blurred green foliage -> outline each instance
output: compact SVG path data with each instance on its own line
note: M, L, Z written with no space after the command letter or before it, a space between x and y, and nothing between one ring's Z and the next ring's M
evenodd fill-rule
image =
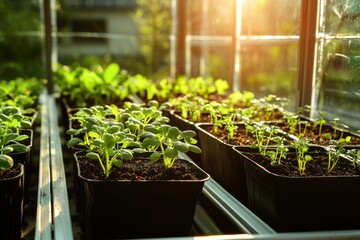
M0 1L0 8L0 75L1 79L13 79L19 77L44 77L44 71L43 60L42 27L40 17L40 11L38 8L37 4L30 4L34 1Z

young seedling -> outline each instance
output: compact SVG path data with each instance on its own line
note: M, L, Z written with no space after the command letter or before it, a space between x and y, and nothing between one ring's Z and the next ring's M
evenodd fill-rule
M322 128L325 123L326 123L326 119L324 118L325 114L325 112L323 111L321 112L319 112L320 117L317 119L316 120L316 125L318 125L319 129L318 137L319 136L321 136L322 132Z
M273 166L277 165L281 165L281 161L282 159L286 159L287 153L289 149L285 146L284 142L284 138L279 136L277 136L273 138L273 142L274 141L276 145L275 150L267 150L265 151L265 155L269 156L271 161L270 165L271 164Z
M149 124L146 127L144 132L139 137L143 139L142 144L142 148L136 148L132 150L135 152L139 152L150 151L154 152L150 156L150 161L155 162L162 158L163 160L164 166L167 170L172 167L174 163L178 158L179 153L181 152L185 153L189 151L200 154L201 153L201 149L195 145L197 141L193 138L197 135L193 130L180 131L177 127L164 124L158 125Z
M309 147L310 140L305 138L298 138L297 140L292 143L292 145L295 149L297 160L298 166L298 170L301 176L305 174L306 167L306 164L307 162L312 160L313 159L312 156L307 154Z

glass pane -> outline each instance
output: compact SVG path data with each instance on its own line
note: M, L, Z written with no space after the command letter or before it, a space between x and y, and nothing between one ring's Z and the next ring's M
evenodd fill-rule
M42 25L38 3L37 1L15 1L9 0L7 1L2 1L0 5L0 73L1 79L14 79L20 77L35 77L44 78L43 48L43 40Z
M293 108L295 100L295 94L296 87L295 80L297 76L297 53L298 43L278 44L249 44L241 46L241 74L240 76L241 80L240 90L252 91L256 97L262 97L271 94L284 98L288 98L290 101L288 108Z
M206 60L202 53L202 49L202 46L192 47L191 58L191 70L192 68L191 76L202 76L201 70L203 67L207 67L207 75L212 77L216 79L221 78L225 80L233 79L232 71L233 65L233 60L228 58L227 56L231 56L233 51L231 46L221 46L209 47L207 51L208 51L206 55Z
M360 100L360 77L359 73L360 65L360 37L359 39L345 40L326 40L323 49L323 57L321 64L323 72L320 76L319 74L320 79L318 105L318 111L326 111L326 118L330 120L336 118L338 118L348 125L359 128L358 120L360 115L358 104Z
M300 14L301 0L252 0L250 1L242 1L242 29L241 31L243 35L299 35L299 24Z
M337 1L323 0L321 3L321 16L319 28L326 35L320 35L318 41L316 82L318 87L314 100L317 107L314 118L319 110L325 112L325 118L330 121L337 117L341 123L351 127L354 131L360 128L359 122L360 114L358 104L360 100L360 78L359 74L360 64L360 37L358 33L360 21L359 22L360 7L357 1ZM336 39L332 39L332 35L337 35Z
M235 23L234 18L236 6L236 0L187 0L188 21L187 26L189 35L204 35L221 36L232 35L234 30L234 25Z
M172 21L171 8L171 0L129 0L125 1L121 0L113 1L78 1L64 0L57 13L58 35L58 61L63 64L79 64L86 67L90 67L97 64L106 65L111 62L115 62L119 64L121 68L128 70L132 74L139 73L149 77L159 78L163 76L169 76L170 72L169 60L170 50L170 33Z
M331 35L340 34L355 35L359 34L360 20L360 5L358 0L335 0L331 1L322 1L325 6L324 15L324 27L319 31Z

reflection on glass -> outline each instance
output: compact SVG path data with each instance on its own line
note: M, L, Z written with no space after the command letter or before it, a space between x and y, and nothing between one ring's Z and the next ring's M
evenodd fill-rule
M250 45L246 45L241 48L242 63L241 66L241 75L240 77L242 81L240 86L242 90L248 90L254 92L256 96L262 97L270 94L274 94L280 97L289 99L291 104L295 103L295 94L296 86L295 82L297 74L297 58L298 56L297 51L298 43L290 43L288 44ZM292 105L288 107L292 109Z
M246 1L242 1L242 34L247 35L299 35L299 26L301 0L256 0Z
M327 1L323 0L321 3L321 16L319 28L320 30L318 40L317 63L318 65L316 79L318 88L316 94L317 111L322 111L326 112L325 117L329 120L336 118L340 118L340 121L356 130L360 128L358 121L360 114L358 104L360 97L360 77L359 73L360 67L360 36L358 35L360 11L360 6L357 1L348 0L344 1L334 0L336 1Z

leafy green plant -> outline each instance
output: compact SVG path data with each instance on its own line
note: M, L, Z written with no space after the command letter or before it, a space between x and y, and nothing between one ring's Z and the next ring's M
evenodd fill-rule
M105 176L108 177L113 165L121 167L124 160L131 160L134 153L152 152L150 160L154 162L159 160L162 156L165 168L170 168L177 158L179 152L184 152L191 151L199 154L202 151L195 145L196 141L193 137L197 134L193 131L180 131L177 127L173 127L166 124L169 120L167 117L162 116L162 110L170 106L167 102L160 105L157 101L153 100L146 105L128 102L120 109L113 105L106 106L106 109L100 107L84 108L75 118L82 122L82 127L79 129L70 129L66 133L78 135L84 133L84 139L76 137L66 142L69 147L79 144L86 146L89 151L86 155L88 158L98 160Z
M30 117L24 115L20 108L16 107L9 106L0 108L0 124L11 131L12 133L16 133L19 134L21 128L23 129L27 129L31 127Z
M318 135L320 136L322 133L322 128L325 123L326 123L325 114L327 114L323 111L321 112L319 112L320 117L315 120L316 126L317 124L319 128L319 132Z
M281 161L282 159L286 159L288 150L289 150L288 147L285 146L284 142L284 138L280 136L276 136L273 138L273 142L274 140L276 146L275 149L270 149L272 150L267 149L265 152L265 155L269 156L271 161L270 165L271 164L273 166L277 165L281 165L282 162Z
M150 160L154 162L158 161L162 157L164 165L166 169L171 168L174 163L177 159L180 152L185 153L189 151L196 153L201 153L201 149L195 145L197 140L193 138L197 135L194 131L190 130L181 131L177 127L164 124L156 125L150 124L147 125L145 130L140 136L143 140L141 149L135 149L132 151L139 152L143 152L149 150L155 150L150 156Z
M312 160L313 159L311 155L307 154L307 153L309 150L309 146L310 140L305 138L299 138L290 145L295 148L295 150L298 166L298 170L301 175L304 175L306 168L306 163Z
M360 164L360 149L359 149L353 148L355 149L350 149L346 151L345 155L349 156L353 166L359 166Z
M0 169L6 170L12 167L14 163L12 157L8 154L15 152L15 153L26 152L29 150L29 147L20 142L27 140L28 136L24 134L19 134L17 129L12 128L7 126L0 121Z
M250 126L249 125L249 130L253 137L255 138L256 142L252 147L257 148L260 154L262 155L266 155L266 152L270 142L274 139L274 137L278 132L277 128L273 125L261 124L254 124Z

